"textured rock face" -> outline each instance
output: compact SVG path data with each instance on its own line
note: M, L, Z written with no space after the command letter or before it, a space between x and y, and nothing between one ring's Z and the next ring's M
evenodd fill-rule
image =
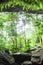
M17 54L19 53L14 53L13 56L15 58L15 62L19 64L19 65L25 61L27 61L31 60L30 54L28 53L21 53Z
M37 45L34 46L36 47L29 49L31 50L28 50L24 53L30 53L31 55L31 60L30 60L32 63L32 65L34 64L35 65L39 64L40 65L42 64L43 65L42 63L43 59L43 48L39 47L41 46L37 44ZM26 63L25 62L25 64L26 64Z
M41 64L41 60L39 56L34 56L31 58L31 62L34 63Z
M24 65L32 65L32 62L30 61L25 61L21 64Z
M4 52L4 49L1 53L0 51L0 61L2 61L1 59L4 57L6 60L7 58L7 61L9 61L11 60L8 60L8 58L11 59L12 62L13 58L14 60L15 58L14 63L14 65L16 65L19 64L17 65L43 65L43 61L42 63L43 59L43 50L40 46L36 46L35 48L28 50L24 53L15 53L11 55L13 56L12 58L10 54L6 49ZM18 63L16 64L15 63L15 62ZM10 65L8 64L6 64L6 65ZM4 62L5 63L5 60ZM2 62L2 63L3 63L3 62Z
M0 52L0 65L2 64L3 65L10 65L15 64L16 65L15 60L11 54L10 53L9 54L7 50L3 50L1 51Z
M43 59L43 50L40 46L36 46L36 48L35 49L31 51L32 56L31 57L31 61L37 63L41 64Z

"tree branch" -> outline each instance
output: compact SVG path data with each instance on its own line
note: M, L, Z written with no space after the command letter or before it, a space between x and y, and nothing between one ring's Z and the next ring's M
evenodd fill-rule
M3 9L2 11L0 10L2 12L19 12L23 11L27 13L38 14L43 14L43 10L30 10L32 9L23 10L23 7L21 6L16 6L14 7L8 7Z

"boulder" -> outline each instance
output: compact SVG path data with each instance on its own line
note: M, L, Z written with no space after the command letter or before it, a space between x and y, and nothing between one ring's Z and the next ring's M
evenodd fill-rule
M32 65L32 62L30 61L25 61L21 64L24 65Z

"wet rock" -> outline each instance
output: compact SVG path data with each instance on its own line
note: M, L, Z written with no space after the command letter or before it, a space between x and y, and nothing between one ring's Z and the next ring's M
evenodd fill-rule
M31 52L32 55L31 56L31 61L36 63L41 64L43 59L43 50L40 46L36 46L34 51L33 49Z
M32 56L31 60L33 64L34 63L41 64L41 61L40 56Z
M21 64L24 65L32 65L32 62L30 61L25 61Z
M0 64L6 65L10 65L14 64L17 65L15 63L15 59L13 57L9 52L8 54L6 50L6 53L5 50L1 50L3 51L0 51Z
M19 64L23 63L22 62L31 60L31 55L28 53L21 53L17 54L19 53L14 53L13 56L15 58L15 62L17 62Z

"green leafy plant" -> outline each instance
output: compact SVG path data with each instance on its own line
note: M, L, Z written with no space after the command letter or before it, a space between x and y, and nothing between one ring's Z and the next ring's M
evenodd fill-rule
M14 12L7 13L9 12L2 12L4 13L0 13L0 49L8 48L11 52L25 52L26 50L31 48L35 46L35 44L39 44L43 49L43 15L35 14L30 14L23 12L16 13Z
M23 10L27 9L26 10L30 9L35 10L43 10L43 0L9 0L8 2L4 2L0 4L0 9L2 10L4 8L10 7L14 7L18 6L18 5L23 7Z

